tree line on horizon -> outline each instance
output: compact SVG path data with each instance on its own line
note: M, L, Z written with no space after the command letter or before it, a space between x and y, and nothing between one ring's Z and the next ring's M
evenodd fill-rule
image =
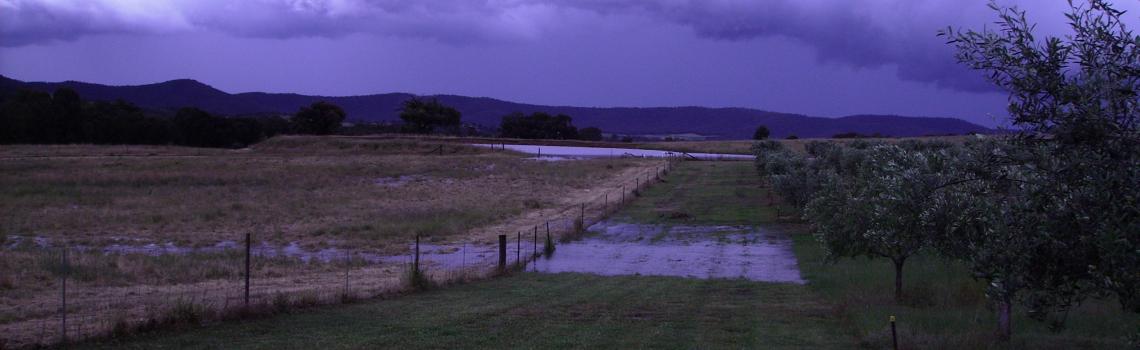
M571 117L561 114L554 116L541 112L525 115L517 112L504 116L496 134L489 135L461 122L461 112L436 100L410 99L403 103L399 116L403 124L396 126L357 125L341 128L347 116L341 107L323 100L301 108L291 115L220 116L192 106L172 111L146 110L126 101L84 101L74 89L60 88L53 93L21 89L8 96L0 96L0 144L131 144L231 148L245 147L280 134L300 134L317 135L397 132L401 133L467 136L493 136L528 139L565 139L602 140L602 131L596 127L578 128L573 125Z
M598 127L588 127L579 129L573 125L572 117L564 114L551 115L543 112L535 112L529 115L519 112L514 112L502 117L497 136L505 138L534 139L581 140L600 141L603 136ZM403 122L402 132L421 134L430 134L434 133L465 136L464 131L461 127L461 113L454 108L440 103L437 99L425 100L413 97L403 103L399 117Z
M339 127L345 116L341 108L322 101L303 107L288 119L274 115L230 117L219 116L195 107L187 107L176 110L172 114L145 110L127 101L85 101L71 88L60 88L53 93L25 90L18 91L0 101L0 144L70 144L75 143L112 144L175 145L198 147L214 147L227 148L244 147L276 135L289 133L312 134L330 134Z

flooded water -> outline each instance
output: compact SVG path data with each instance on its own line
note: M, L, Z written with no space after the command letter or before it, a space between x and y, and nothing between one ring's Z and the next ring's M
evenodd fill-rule
M350 259L374 264L409 263L413 260L414 244L408 245L406 254L386 254L356 249L332 248L306 248L295 242L284 244L275 244L263 241L253 243L250 250L251 255L255 257L296 259L306 263L315 262L328 263ZM220 241L207 246L191 246L179 245L172 242L156 243L148 243L135 239L123 239L121 243L115 243L99 246L92 246L71 244L67 245L69 249L113 255L182 256L198 254L217 254L221 253L244 254L244 242L229 240ZM477 266L492 266L497 263L497 247L485 245L469 244L442 245L421 243L420 247L421 263L430 268L455 269ZM29 248L47 250L59 248L59 243L43 237L8 235L3 249L10 250L25 249ZM508 248L509 261L513 263L520 256L525 258L534 253L533 243L528 241L520 245L514 243L512 238L512 242Z
M669 151L623 148L582 147L566 146L522 145L501 145L477 144L474 146L489 147L502 147L509 150L541 156L538 158L549 158L560 160L579 158L629 157L650 158L662 158L682 156L706 160L755 160L754 155L748 155L707 153L682 153Z
M700 278L742 278L755 281L803 283L789 238L775 231L745 226L648 225L603 221L589 227L590 234L581 240L559 243L553 256L539 258L528 265L527 270L553 273L564 272L578 272L605 275L646 275ZM298 259L305 262L331 262L349 258L374 264L403 264L412 262L414 245L409 244L407 253L394 255L367 251L332 248L307 249L295 243L276 245L266 242L255 242L250 251L254 257L281 257ZM498 262L498 246L473 244L438 244L420 243L420 262L429 269L450 270L480 266L493 268ZM70 246L74 249L102 252L108 254L182 255L229 252L243 254L244 243L235 241L221 241L212 245L195 247L179 246L172 243L120 243L97 247ZM507 260L511 264L519 259L526 260L543 249L542 240L524 236L520 245L513 236L508 239ZM52 248L52 241L39 237L8 236L8 249L15 249L20 242L33 244L41 248Z
M578 272L605 275L647 275L701 278L742 278L755 281L803 283L791 245L790 239L776 232L749 227L727 226L672 226L632 224L604 221L589 227L592 235L583 240L559 244L553 256L536 260L527 268L543 272Z

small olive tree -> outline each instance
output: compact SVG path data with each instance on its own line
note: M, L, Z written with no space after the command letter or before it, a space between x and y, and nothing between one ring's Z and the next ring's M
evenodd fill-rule
M812 223L817 239L826 247L829 258L864 256L891 259L895 269L895 299L903 299L903 268L906 260L931 245L933 236L931 232L944 229L950 216L946 192L940 190L954 183L953 156L944 150L934 151L909 150L895 145L877 145L868 150L857 171L840 176L833 172L824 172L824 186L806 206L804 217Z

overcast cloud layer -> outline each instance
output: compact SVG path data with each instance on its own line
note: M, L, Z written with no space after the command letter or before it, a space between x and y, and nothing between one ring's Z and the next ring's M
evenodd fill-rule
M551 41L591 45L583 40L602 31L639 32L649 38L688 35L705 41L733 43L765 43L776 45L760 51L770 55L782 55L791 46L810 48L813 57L800 68L810 71L815 68L839 66L856 71L889 71L897 80L921 83L930 88L982 94L995 92L992 86L954 61L951 49L935 36L936 31L948 26L978 28L993 22L995 17L982 0L853 0L849 1L809 0L734 1L730 0L581 0L532 1L528 0L443 0L439 1L387 0L0 0L0 48L12 57L44 46L79 45L88 38L135 37L142 43L148 37L190 38L219 37L255 40L270 39L296 43L314 39L349 41L362 37L377 43L416 42L473 51L489 47L547 47ZM1063 0L1002 0L999 4L1025 7L1046 33L1064 33L1063 11L1067 6ZM1140 1L1128 0L1117 6L1126 9L1139 8ZM9 63L0 60L0 73L13 74ZM673 28L683 28L690 33L678 35Z

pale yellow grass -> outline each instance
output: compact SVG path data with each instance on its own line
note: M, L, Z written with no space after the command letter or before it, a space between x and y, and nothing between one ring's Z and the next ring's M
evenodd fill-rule
M585 203L587 223L598 220L616 207L623 184L627 193L653 179L665 163L649 160L619 159L548 162L529 160L525 155L428 140L327 137L280 137L243 150L134 146L0 146L0 237L6 247L0 259L0 331L20 339L8 345L51 340L58 336L59 254L39 250L32 238L46 238L52 247L63 245L96 248L112 243L132 245L173 243L185 247L214 245L220 241L240 241L246 233L252 233L256 244L283 245L294 241L308 248L333 247L383 254L403 254L416 234L436 243L490 243L496 234L521 231L553 220L555 235L564 236ZM240 289L243 273L241 251L154 257L138 254L104 255L97 250L70 256L69 298L75 323L105 331L120 319L135 322L168 311L172 300L197 300L201 303L231 303ZM294 298L342 290L344 263L254 258L254 297L281 294ZM406 288L399 278L403 267L395 263L371 264L355 263L350 269L351 285L361 298ZM436 270L432 278L447 281L486 273Z

